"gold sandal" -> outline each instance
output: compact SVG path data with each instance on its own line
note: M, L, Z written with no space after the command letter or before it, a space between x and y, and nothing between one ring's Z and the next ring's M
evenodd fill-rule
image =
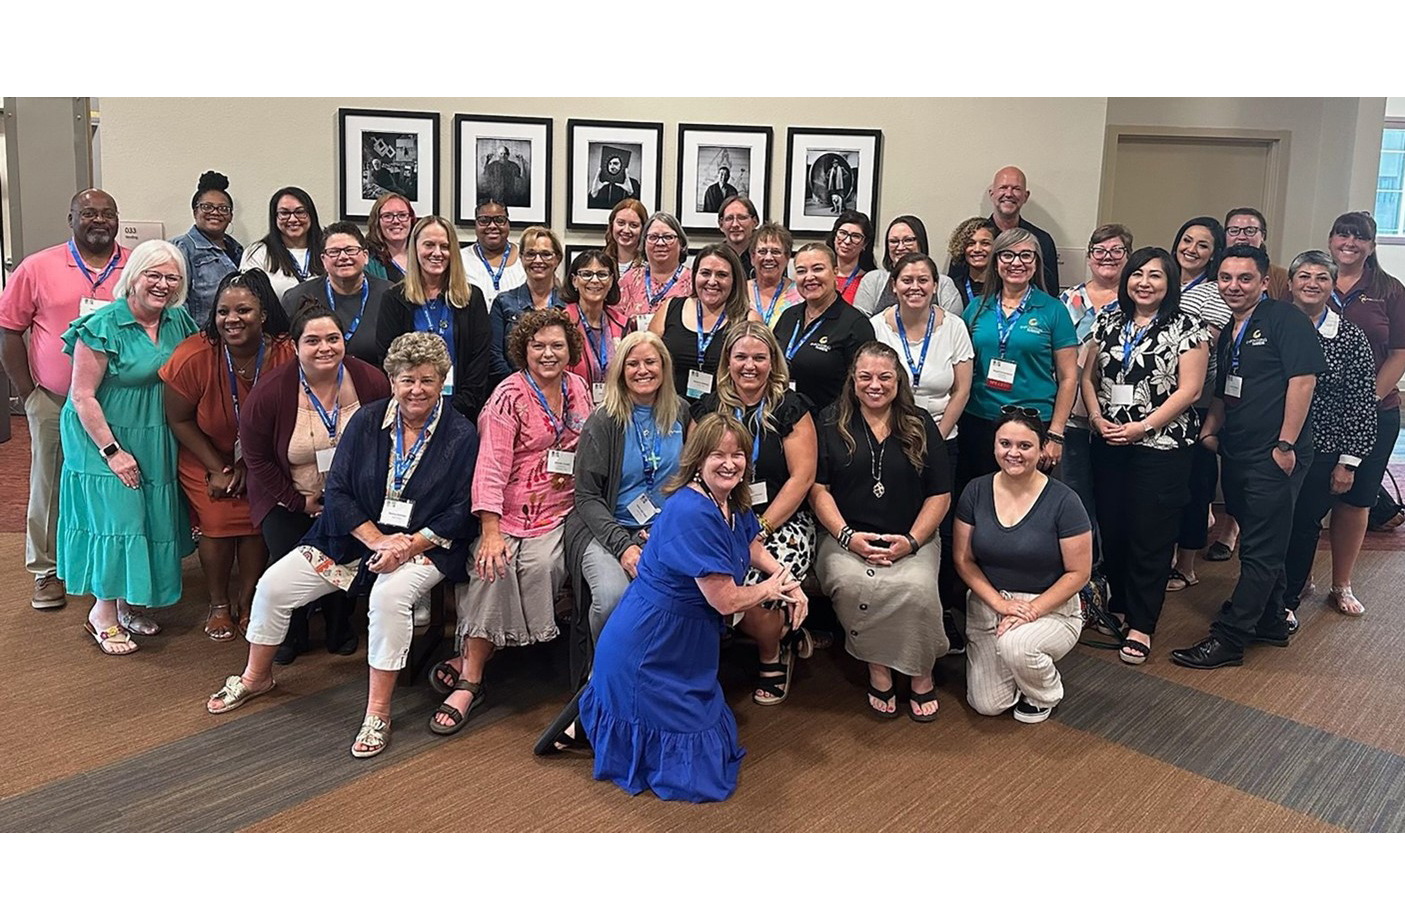
M276 688L276 681L270 680L269 687L257 691L253 691L243 684L242 677L238 675L228 676L225 681L224 686L207 700L207 711L212 714L223 714L234 710L246 703ZM217 700L223 702L223 706L218 709L211 707L209 703Z

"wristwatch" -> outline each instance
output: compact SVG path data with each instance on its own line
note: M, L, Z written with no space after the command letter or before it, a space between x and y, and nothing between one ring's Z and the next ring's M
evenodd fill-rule
M120 450L120 445L114 440L107 445L101 448L100 451L105 460L115 456Z
M1286 453L1294 450L1294 445L1292 442L1281 439L1275 443L1275 447L1278 451Z

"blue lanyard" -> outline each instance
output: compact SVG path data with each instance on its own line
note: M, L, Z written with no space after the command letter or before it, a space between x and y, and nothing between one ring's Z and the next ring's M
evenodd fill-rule
M966 300L968 304L976 298L969 276L965 280Z
M760 310L761 294L759 280L753 280L756 301L759 312L763 318L763 322L769 326L776 309L777 304L786 289L787 282L784 275L764 312Z
M860 274L861 268L860 264L856 266L846 279L842 289L840 291L841 296L847 293L850 287Z
M797 338L804 315L804 308L800 308L800 316L797 320L785 352L786 360L790 361L796 354L809 340L819 328L825 319L828 309L813 322L802 337L797 342Z
M703 366L704 353L718 333L727 322L727 315L723 313L711 331L704 335L703 328L704 311L700 299L695 299L697 324L696 335L697 363L700 370Z
M646 446L646 437L637 418L633 416L631 423L634 429L636 441L640 450L646 484L646 488L650 489L654 487L657 474L662 462L661 442L656 430L647 438L648 442Z
M1231 368L1231 372L1237 372L1239 367L1240 357L1240 348L1245 335L1253 316L1246 318L1241 327L1239 332L1235 337L1232 348Z
M1206 275L1203 273L1194 280L1182 287L1182 294L1189 291L1196 286L1205 281Z
M233 409L233 414L236 426L236 437L240 411L236 374L229 351L226 345L223 349L227 366ZM256 384L260 374L265 352L265 342L261 337L260 346L256 358L254 376L251 382L251 387ZM316 399L309 394L309 399Z
M1324 308L1323 315L1316 321L1315 327L1320 330L1325 322L1330 311L1330 308Z
M300 266L295 263L294 267L296 275L300 281L305 281L310 278L310 270L311 250L309 249L304 252L303 262Z
M753 441L751 463L749 467L751 478L755 479L756 467L759 457L763 428L762 418L765 407L764 398L757 406L753 415L753 420L749 424L753 432ZM744 410L739 407L734 409L734 414L738 421L744 422Z
M1125 376L1130 367L1130 361L1132 352L1140 343L1155 323L1155 318L1132 337L1128 332L1135 328L1133 321L1129 319L1124 325L1120 334L1123 347L1122 376Z
M901 342L905 357L912 376L912 383L914 387L919 383L927 355L929 345L935 324L936 306L934 302L929 308L929 316L922 343L921 353L918 361L914 363L901 312L901 305L893 312L899 331L898 335Z
M360 307L358 313L344 334L344 340L349 341L355 333L364 315L369 295L369 281L363 275L363 282ZM330 276L326 281L326 289L328 304L334 311L337 305Z
M500 281L512 250L512 246L509 241L506 246L500 263L495 272L483 253L480 244L474 243L474 251L488 273L495 291L500 291Z
M393 456L393 479L392 494L398 498L403 491L407 474L429 436L429 430L435 421L443 399L439 399L435 404L418 439L407 454L404 449L404 437L403 412L397 407L396 421L395 452Z
M437 297L431 302L426 302L424 306L427 321L429 325L429 330L444 338L449 328L450 313L448 304L441 297Z
M79 254L75 243L71 237L68 242L69 250L76 264L90 284L93 294L97 293L99 288L117 267L121 256L120 247L114 245L114 255L102 272L94 279L92 274Z
M558 418L551 410L544 393L528 370L522 370L535 394L538 401L547 417L555 436L555 445L559 446L566 424L569 413L568 384L564 372L561 380L562 394L562 417Z
M336 391L334 395L334 404L330 416L311 389L302 366L299 364L299 378L303 389L310 403L327 431L330 442L335 446L340 413L340 394L344 373L344 363L338 369Z
M684 268L684 264L680 262L673 275L656 296L652 291L651 268L646 263L644 273L646 298L650 306L656 306L676 283Z
M600 335L598 344L593 334L583 310L578 307L580 322L590 350L596 357L596 362L599 369L599 377L603 381L607 366L608 319L602 307ZM587 371L591 376L591 380L595 380L594 373L590 371L589 361L587 358Z
M999 345L999 356L1001 360L1005 359L1010 337L1024 311L1029 298L1033 290L1032 285L1023 296L1019 305L1009 317L1008 324L1004 314L1003 304L998 295L995 302L996 308L997 329Z

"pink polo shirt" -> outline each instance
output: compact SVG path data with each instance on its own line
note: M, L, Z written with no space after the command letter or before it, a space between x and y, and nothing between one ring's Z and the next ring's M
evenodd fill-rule
M66 242L37 252L24 259L12 275L0 297L0 327L18 333L29 330L28 356L35 383L56 395L67 396L71 380L72 362L63 351L61 336L79 315L81 298L114 301L113 291L130 256L130 250L117 246L117 265L96 289L75 261ZM89 270L95 280L103 273Z

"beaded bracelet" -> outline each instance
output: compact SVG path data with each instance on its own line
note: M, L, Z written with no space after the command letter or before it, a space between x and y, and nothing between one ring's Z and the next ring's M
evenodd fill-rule
M837 539L841 547L848 550L854 532L850 526L846 525L841 529Z

